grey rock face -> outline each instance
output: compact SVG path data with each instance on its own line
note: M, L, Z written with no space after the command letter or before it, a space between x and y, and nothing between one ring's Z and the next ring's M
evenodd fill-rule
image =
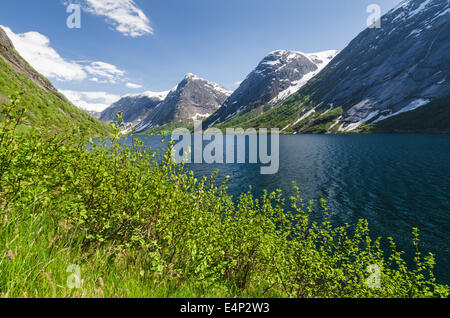
M381 28L368 28L356 37L319 75L300 90L299 94L312 96L317 104L324 102L337 107L342 106L344 110L340 131L352 130L363 122L377 121L400 112L413 109L433 100L450 94L450 0L405 0L381 18Z
M232 93L219 85L200 78L194 75L189 73L174 89L170 91L164 101L158 104L136 128L138 132L156 127L173 122L190 122L206 118L215 112Z
M15 49L11 41L5 32L1 27L0 30L0 45L1 45L7 48L14 49Z
M321 70L332 59L337 55L338 51L327 51L318 53L308 54L292 51L278 50L271 53L263 59L241 84L237 90L231 95L220 109L204 123L209 126L222 122L236 114L244 110L250 110L263 105L272 104L272 105L294 93Z
M99 119L104 122L116 122L117 120L116 114L121 111L123 111L122 117L125 123L130 123L134 125L138 124L149 115L152 110L166 98L168 92L155 93L151 92L141 94L125 96L102 112Z

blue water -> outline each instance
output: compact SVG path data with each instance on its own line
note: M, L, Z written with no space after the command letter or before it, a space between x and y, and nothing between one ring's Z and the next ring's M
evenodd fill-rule
M337 225L348 223L353 226L361 218L369 220L372 236L393 237L399 248L407 252L406 257L411 258L413 252L411 236L412 227L419 227L421 235L421 251L435 253L437 262L436 274L440 282L450 283L450 248L450 204L449 200L450 186L450 135L289 135L280 137L280 171L274 175L261 175L259 164L191 164L187 167L193 170L196 176L211 175L216 169L220 169L219 182L227 175L231 177L228 182L229 194L236 196L252 187L254 195L260 195L264 189L271 190L282 189L287 199L293 194L292 181L296 181L305 200L318 200L323 197L327 202L332 222ZM161 138L152 137L147 143L155 147ZM315 217L320 218L321 214L318 210Z

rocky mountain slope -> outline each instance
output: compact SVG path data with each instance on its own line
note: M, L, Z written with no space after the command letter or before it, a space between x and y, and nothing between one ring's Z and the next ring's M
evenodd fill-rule
M200 78L193 74L189 73L185 77L176 87L169 92L164 100L151 109L148 114L135 128L138 133L144 131L167 124L186 123L190 123L194 120L207 118L216 111L231 94L231 92L217 84Z
M101 113L99 119L104 122L117 121L116 115L119 111L123 111L123 119L126 124L131 124L134 126L138 124L150 114L150 112L166 98L169 92L145 92L141 94L133 95L127 95L123 97L118 101L109 107Z
M257 108L260 113L296 92L323 69L337 54L337 51L327 51L311 54L307 54L299 52L282 50L276 50L265 57L240 85L238 89L230 96L219 110L205 122L205 126L211 126L226 121L234 116L233 123L237 124L236 115L240 114L240 117Z
M87 131L93 135L106 135L110 133L110 128L105 124L90 116L70 103L61 93L57 91L47 79L32 68L17 52L4 30L0 26L0 103L10 103L8 96L12 94L23 93L21 97L21 103L26 109L26 125L32 125L44 127L49 129L66 130L76 127Z
M369 131L385 120L389 119L392 127L398 115L425 107L431 102L437 100L446 113L450 111L450 57L450 0L405 0L381 18L381 28L368 28L358 35L325 69L298 92L266 113L249 119L242 126L269 127L278 127L289 133ZM450 129L450 121L444 125ZM402 131L402 127L398 126L396 131ZM424 131L424 126L417 131ZM429 126L425 131L434 128Z
M0 54L4 61L16 72L23 74L41 88L50 93L64 100L64 98L53 86L48 80L36 71L17 53L12 42L9 38L4 30L0 26Z

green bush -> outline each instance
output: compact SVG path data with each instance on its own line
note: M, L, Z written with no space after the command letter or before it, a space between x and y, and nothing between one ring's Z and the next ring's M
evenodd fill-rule
M297 196L290 198L287 205L280 190L255 199L249 190L234 201L227 193L226 184L216 185L213 176L199 180L183 166L172 162L170 146L165 154L155 154L136 139L130 147L124 144L117 130L115 138L86 143L87 138L81 132L47 133L38 127L19 134L17 130L23 114L18 101L12 97L12 105L2 105L2 121L0 127L0 246L5 246L0 251L0 296L17 297L199 297L203 296L222 297L448 297L448 287L436 283L433 273L434 259L432 255L423 255L417 250L414 268L408 268L391 239L391 253L385 254L380 247L381 239L371 240L367 222L362 220L353 230L348 225L333 227L328 220L326 202L322 202L324 221L311 222L312 203L303 202L297 187ZM72 290L66 285L69 264L80 264L83 279L81 288ZM418 230L413 230L413 244L418 248ZM378 269L380 280L378 285L375 275Z

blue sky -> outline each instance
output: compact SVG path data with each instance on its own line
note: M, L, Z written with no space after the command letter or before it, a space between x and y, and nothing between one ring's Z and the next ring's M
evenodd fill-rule
M99 110L121 95L146 91L163 91L171 89L189 72L218 83L231 90L235 89L239 81L243 80L264 56L276 49L298 50L307 53L333 49L341 50L360 32L366 27L368 5L374 3L380 5L383 14L398 4L399 0L191 0L49 0L42 1L28 0L8 1L0 12L0 25L6 27L20 53L36 68L50 79L54 85L80 106ZM69 29L66 25L67 16L66 7L69 1L83 5L80 29Z

